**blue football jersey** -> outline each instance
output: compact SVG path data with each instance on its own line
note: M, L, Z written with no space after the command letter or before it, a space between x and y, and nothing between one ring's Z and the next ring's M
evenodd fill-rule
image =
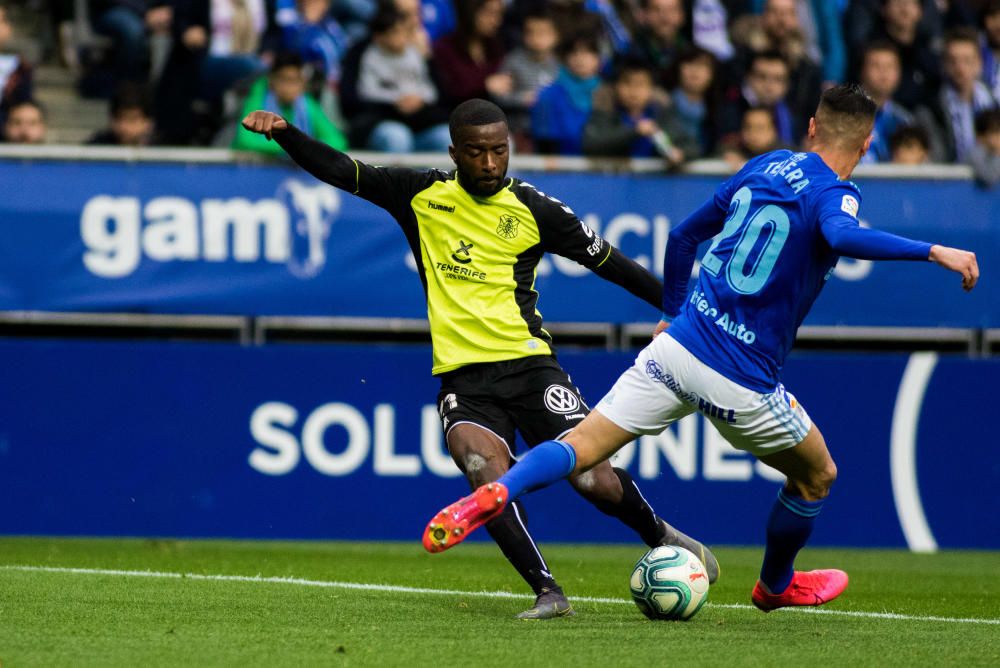
M714 200L703 207L705 223L717 212L713 226L698 242L717 231L702 259L697 285L680 304L670 304L680 298L664 293L665 315L675 316L668 333L703 362L731 380L758 392L769 393L777 387L781 368L793 343L798 329L840 258L823 232L859 228L858 215L861 199L857 186L838 177L817 154L782 150L758 156L716 190ZM929 245L904 250L917 256ZM693 230L699 223L690 219L685 221ZM665 291L671 289L665 276Z

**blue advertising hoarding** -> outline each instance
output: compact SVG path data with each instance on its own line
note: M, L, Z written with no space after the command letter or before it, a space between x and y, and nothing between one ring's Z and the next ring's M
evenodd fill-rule
M425 523L437 509L468 489L447 455L435 406L437 383L429 374L430 354L428 347L274 346L250 348L221 344L0 341L0 489L2 534L90 535L417 540ZM1000 482L991 414L994 388L1000 380L1000 362L918 355L793 355L783 376L825 435L841 473L812 540L817 545L883 546L930 550L940 547L1000 548L1000 520L993 492ZM629 469L656 510L679 526L714 544L761 544L765 519L780 483L776 472L731 449L705 419L693 415L658 437L646 437L624 449L615 463ZM563 483L525 499L532 530L541 541L635 541L628 530L590 507ZM593 404L633 359L627 354L563 351L559 359Z
M0 310L186 313L202 314L424 317L423 295L405 239L389 216L369 203L319 183L299 170L279 165L116 163L0 160ZM806 323L816 325L1000 327L1000 287L986 280L970 295L961 294L957 279L928 264L843 260ZM636 260L658 273L668 230L709 196L723 177L562 173L526 173L518 175L572 206L581 218ZM975 250L987 271L1000 257L1000 198L964 181L866 179L862 183L862 222L903 235ZM539 309L549 321L634 322L655 318L655 310L568 260L550 257L539 266Z

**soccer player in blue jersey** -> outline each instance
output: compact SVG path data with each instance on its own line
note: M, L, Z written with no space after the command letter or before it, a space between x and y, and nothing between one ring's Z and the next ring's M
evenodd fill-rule
M859 226L860 191L848 179L871 142L876 105L857 85L842 85L826 90L808 129L812 152L775 151L755 158L670 233L664 263L663 317L651 342L587 418L562 440L540 443L502 477L436 514L425 529L424 544L434 552L450 548L520 495L590 469L641 434L655 434L696 410L704 414L734 447L749 452L787 477L767 521L766 546L760 577L751 595L754 605L766 612L784 606L820 605L837 597L847 587L848 575L840 570L793 571L793 560L808 538L838 471L822 436L800 403L781 384L779 374L800 325L841 256L872 260L929 260L962 275L962 288L972 290L980 274L974 253L907 239ZM703 258L696 288L687 295L687 285L698 244L714 238Z

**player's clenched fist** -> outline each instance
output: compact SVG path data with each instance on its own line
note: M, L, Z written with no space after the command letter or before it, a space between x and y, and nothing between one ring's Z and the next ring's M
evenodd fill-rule
M245 117L242 122L243 127L252 132L265 135L269 141L273 132L279 132L288 128L288 123L280 115L266 111L254 111Z
M935 245L931 247L929 259L943 267L961 274L963 288L967 291L973 289L979 278L979 268L975 254L971 252L939 245Z

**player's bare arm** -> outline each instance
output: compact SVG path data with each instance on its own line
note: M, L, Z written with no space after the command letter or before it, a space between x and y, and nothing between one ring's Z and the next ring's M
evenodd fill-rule
M932 245L928 259L946 269L953 271L962 275L962 286L964 290L971 291L978 281L980 274L976 255L972 252L940 245Z

